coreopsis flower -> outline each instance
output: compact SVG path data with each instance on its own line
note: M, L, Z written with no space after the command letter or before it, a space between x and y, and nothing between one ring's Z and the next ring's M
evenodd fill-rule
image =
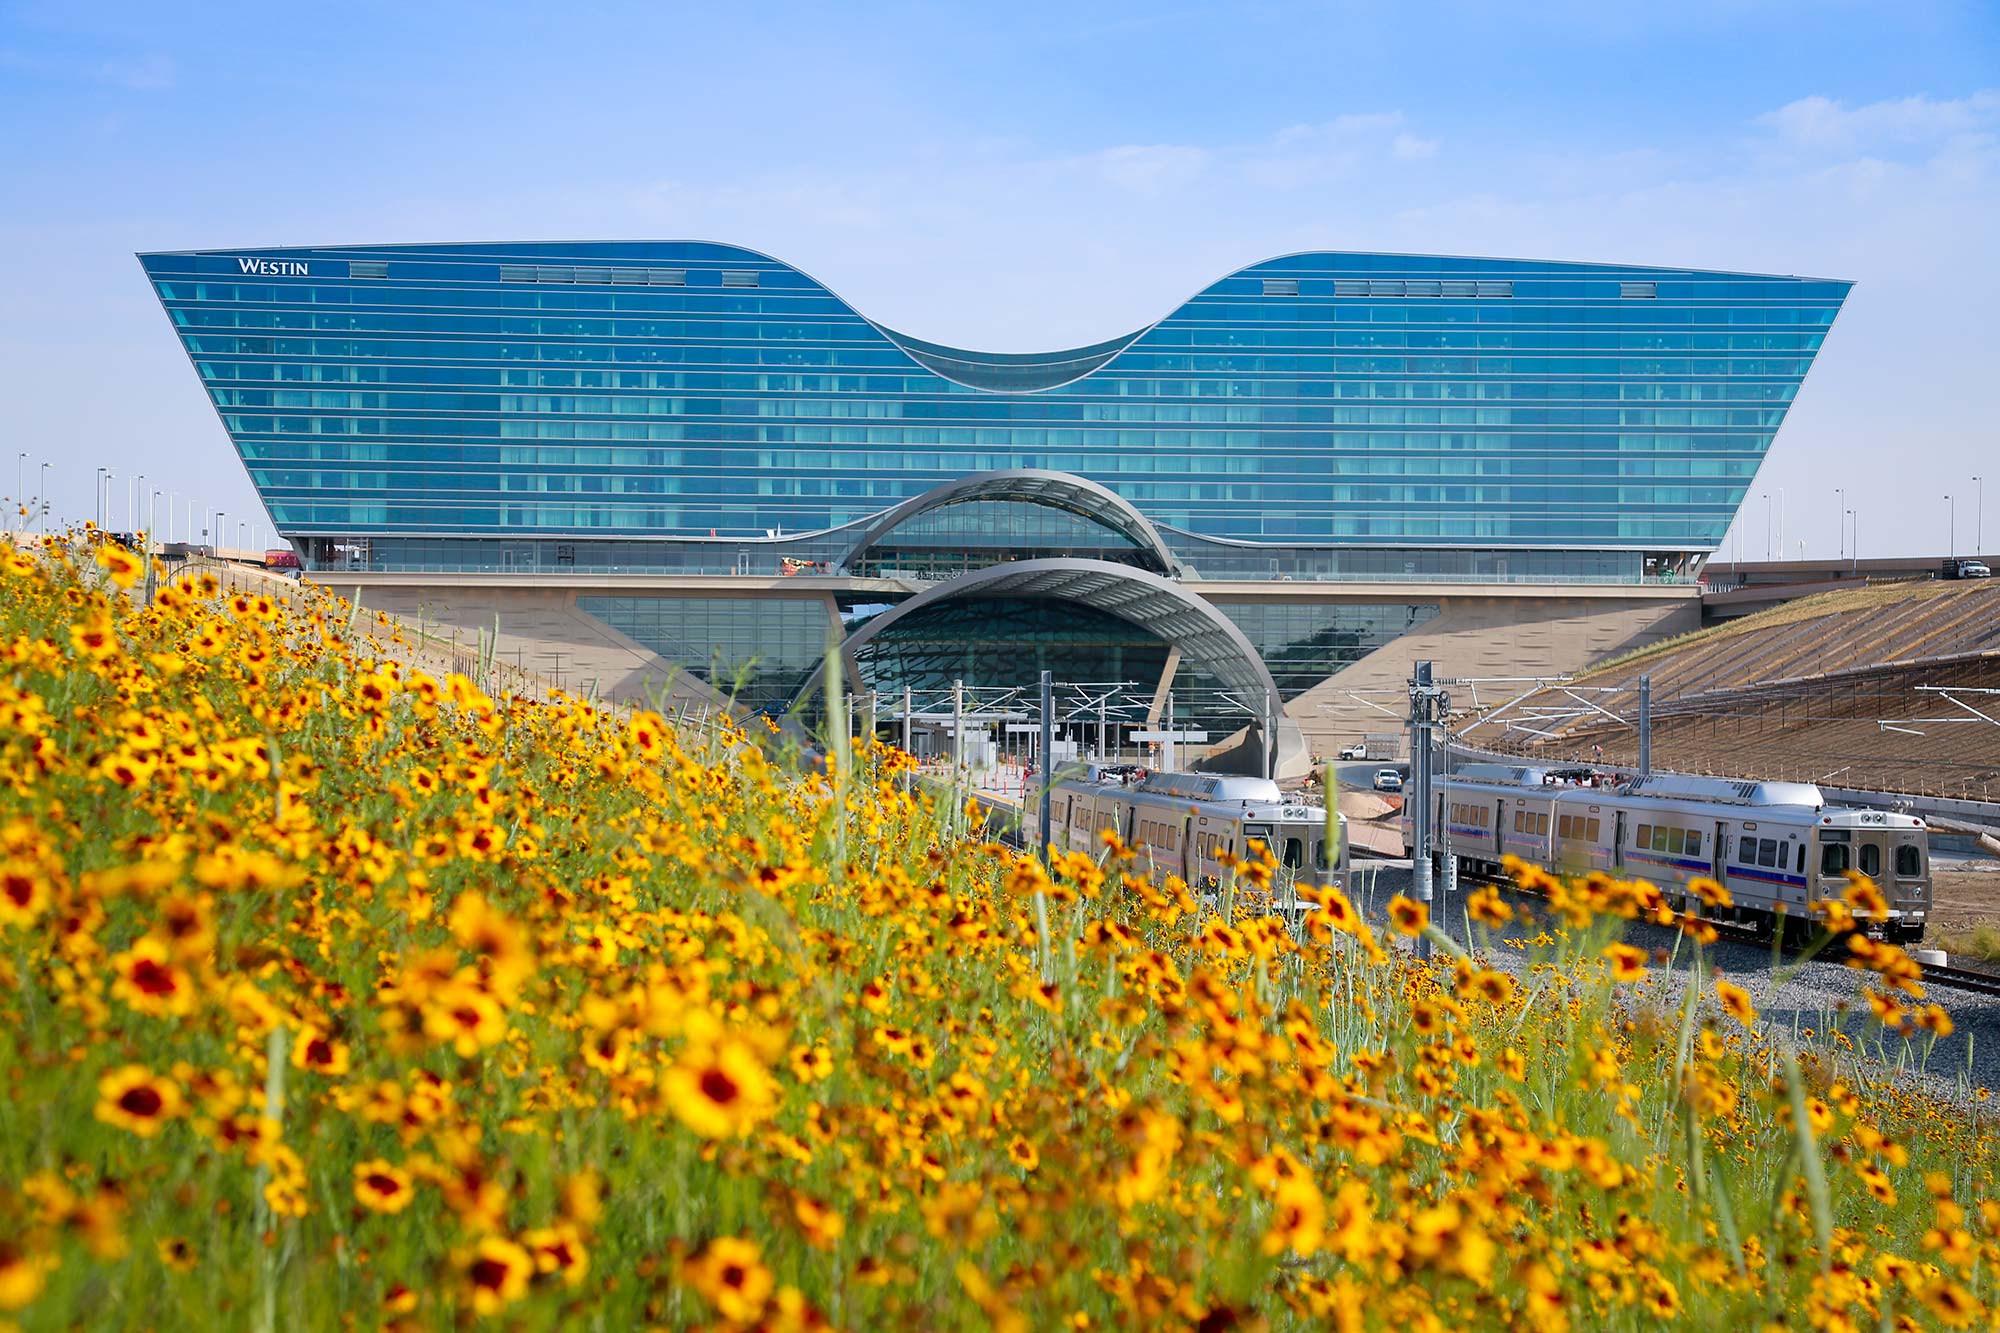
M183 1015L193 1012L199 999L193 978L177 962L164 942L150 935L139 938L129 950L110 959L114 977L111 993L137 1012L154 1016Z
M98 1120L146 1138L154 1136L167 1121L181 1114L184 1104L180 1088L173 1080L158 1076L143 1065L129 1064L103 1074L99 1081L99 1098L94 1113Z
M581 1285L589 1269L588 1251L578 1230L567 1222L553 1227L529 1229L521 1234L520 1242L533 1258L538 1273L559 1276L566 1286L573 1288Z
M411 1174L384 1159L377 1158L359 1163L353 1169L355 1199L371 1211L387 1214L396 1214L404 1210L415 1197Z
M70 627L69 636L71 646L79 656L89 661L102 661L119 654L120 646L116 630L108 618L101 617L75 623Z
M1880 919L1886 916L1889 909L1888 901L1879 887L1870 879L1856 872L1850 872L1848 884L1841 897L1855 917L1863 919Z
M801 1046L792 1051L789 1062L794 1075L803 1083L813 1083L823 1080L831 1073L833 1061L829 1048L822 1042L809 1047Z
M291 1063L294 1068L335 1077L346 1075L351 1062L348 1045L335 1039L314 1024L306 1024L299 1032L292 1046Z
M1620 982L1635 982L1645 977L1647 956L1644 950L1621 943L1612 943L1602 950L1601 956L1609 962L1613 980Z
M1688 890L1693 896L1711 908L1720 909L1733 906L1733 898L1726 886L1711 877L1697 876L1689 881Z
M1324 1238L1326 1203L1320 1191L1310 1178L1302 1174L1285 1177L1277 1181L1273 1190L1271 1221L1260 1244L1265 1254L1274 1255L1288 1252L1308 1257L1319 1249Z
M45 1289L48 1272L58 1267L59 1261L55 1253L37 1253L9 1239L0 1239L0 1312L10 1312L22 1310L35 1301Z
M1495 887L1486 885L1473 892L1467 899L1466 909L1471 918L1492 929L1498 929L1506 925L1514 916L1513 908L1503 900Z
M1725 1011L1738 1022L1747 1027L1755 1022L1757 1015L1748 992L1743 988L1725 980L1718 980L1715 986L1717 997Z
M100 545L97 552L97 562L106 572L111 582L120 589L129 589L142 578L146 568L144 558L116 542L107 541Z
M1387 908L1392 926L1397 932L1409 936L1419 936L1430 922L1428 904L1408 898L1400 893L1390 898Z
M460 1259L464 1282L474 1312L481 1315L496 1314L525 1296L536 1269L534 1258L519 1244L502 1236L488 1236L479 1240Z
M470 1057L497 1043L505 1036L508 1024L505 1012L497 998L482 988L467 981L454 980L439 988L423 1007L424 1031L434 1039L449 1043L461 1057Z
M0 927L32 925L47 909L51 900L50 881L38 867L24 860L13 859L0 863Z
M759 1318L770 1300L775 1285L771 1274L762 1261L761 1250L754 1240L738 1237L717 1237L681 1267L681 1275L721 1317L739 1324L747 1324Z
M741 1136L770 1115L775 1103L777 1085L750 1045L735 1037L725 1036L713 1042L693 1045L661 1075L661 1087L671 1111L689 1128L705 1138L723 1139Z

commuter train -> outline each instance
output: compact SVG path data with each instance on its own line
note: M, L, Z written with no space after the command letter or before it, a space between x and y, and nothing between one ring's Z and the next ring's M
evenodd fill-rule
M1060 779L1051 790L1051 841L1059 848L1097 850L1104 830L1114 830L1154 872L1176 875L1197 888L1214 887L1229 875L1220 855L1244 856L1254 841L1268 846L1281 867L1273 904L1286 911L1298 905L1287 889L1294 882L1345 888L1350 861L1345 816L1335 815L1333 846L1329 846L1326 809L1282 793L1274 782L1264 778L1198 773L1156 773L1131 786L1114 780Z
M1478 871L1497 873L1506 854L1565 877L1597 871L1625 878L1642 878L1658 885L1677 908L1685 905L1691 879L1709 877L1726 887L1734 906L1710 917L1742 922L1767 939L1781 913L1796 936L1812 918L1811 903L1839 896L1848 887L1847 871L1858 871L1876 882L1888 903L1887 917L1866 922L1867 931L1904 943L1922 937L1933 895L1925 822L1908 814L1827 805L1813 784L1747 781L1673 774L1619 780L1587 770L1472 763L1438 780L1434 794L1434 849ZM1411 811L1402 815L1406 846L1411 838Z

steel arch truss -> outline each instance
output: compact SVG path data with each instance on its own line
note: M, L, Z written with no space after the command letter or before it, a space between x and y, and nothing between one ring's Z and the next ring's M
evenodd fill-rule
M1182 571L1178 561L1152 522L1118 494L1099 484L1071 474L1042 469L1011 469L972 474L936 487L887 511L877 518L839 563L843 572L852 569L859 557L908 521L934 510L971 501L1007 501L1045 506L1066 511L1121 536L1155 563L1157 572L1176 576Z

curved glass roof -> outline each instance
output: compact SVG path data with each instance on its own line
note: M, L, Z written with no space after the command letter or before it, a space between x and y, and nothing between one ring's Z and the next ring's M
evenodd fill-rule
M1007 500L1052 507L1077 515L1122 537L1148 556L1160 572L1178 573L1181 566L1156 529L1135 507L1104 486L1080 477L1043 469L1004 469L975 474L938 486L891 509L874 522L841 562L851 568L862 554L914 517L948 506L981 500Z
M947 379L971 387L989 390L1025 392L1055 387L1076 380L1100 367L1142 335L1144 329L1086 347L1042 353L993 353L954 348L920 340L877 324L878 328L915 360Z

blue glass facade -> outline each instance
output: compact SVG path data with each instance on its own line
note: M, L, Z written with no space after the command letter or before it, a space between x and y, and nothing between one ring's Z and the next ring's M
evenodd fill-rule
M842 531L946 480L995 468L1050 468L1102 482L1149 516L1193 569L1210 577L1560 569L1613 576L1718 545L1850 287L1847 282L1630 266L1355 253L1306 253L1269 260L1228 275L1144 330L1089 347L1040 355L983 354L931 344L876 325L803 272L748 249L688 241L350 247L144 254L141 261L279 529L314 554L363 549L377 566L570 564L722 571L787 555L838 557Z

